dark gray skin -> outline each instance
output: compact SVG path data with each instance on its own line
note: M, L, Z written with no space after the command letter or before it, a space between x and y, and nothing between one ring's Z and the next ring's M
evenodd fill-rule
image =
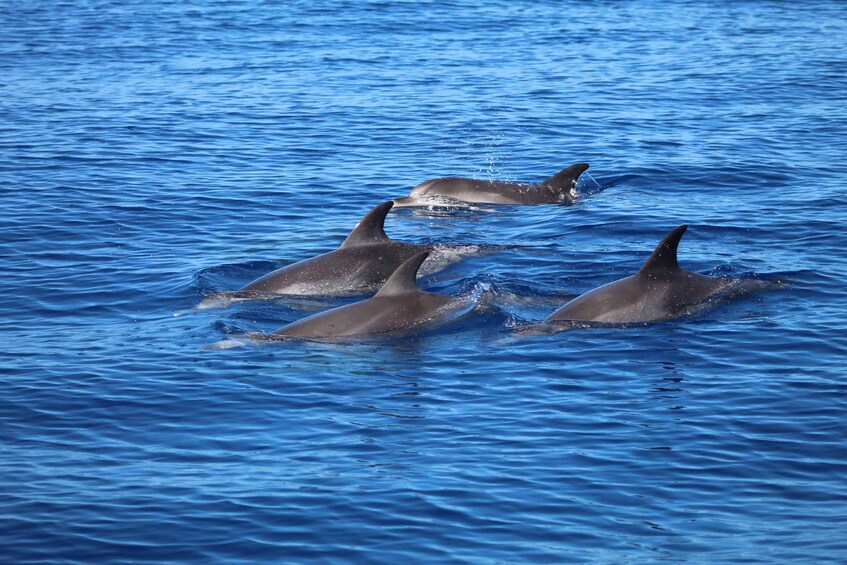
M413 189L408 197L393 200L397 206L417 206L430 205L433 198L446 198L470 203L493 204L542 204L547 203L572 204L575 199L573 192L579 176L589 168L588 164L580 163L571 166L543 181L536 184L493 180L483 180L455 177L432 179L420 184Z
M313 339L324 338L340 338L409 330L443 318L468 301L462 298L426 292L420 289L416 282L417 271L429 253L423 252L412 257L399 266L375 296L364 301L333 309L303 319L285 326L274 332L274 336L288 336Z
M682 269L677 262L677 247L688 226L682 225L671 231L660 243L638 273L592 290L571 301L548 317L546 322L563 321L578 321L620 323L650 322L675 318L685 314L694 307L707 301L732 285L733 281L708 277Z
M338 249L320 256L301 261L274 271L244 286L235 293L234 297L248 297L252 294L275 293L298 295L348 295L372 289L385 282L404 261L429 247L398 242L387 237L384 231L384 221L394 202L388 201L377 206L364 216Z

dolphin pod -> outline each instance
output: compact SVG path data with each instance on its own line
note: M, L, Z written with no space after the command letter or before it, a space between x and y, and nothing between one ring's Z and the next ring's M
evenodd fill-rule
M512 204L572 203L571 193L579 176L588 168L588 164L579 163L563 170L546 180L534 185L501 181L483 181L453 177L427 181L414 188L409 197L381 203L368 212L336 250L274 271L247 284L231 295L242 297L272 293L338 296L380 287L371 298L310 316L282 327L271 335L254 333L268 339L291 337L314 339L341 338L414 330L448 319L472 303L468 297L442 295L424 291L417 285L416 276L432 247L392 241L384 232L384 220L392 206L418 206L422 198L438 196L466 203ZM591 290L570 301L547 317L543 324L567 322L641 323L668 320L689 314L699 307L767 287L764 281L742 281L705 276L680 268L676 252L687 226L682 224L667 234L636 274Z
M510 204L542 204L547 203L572 204L576 198L574 191L578 177L590 167L585 163L578 163L564 169L547 179L535 184L495 180L483 180L455 177L448 177L429 180L417 185L406 198L394 199L395 205L404 207L429 205L439 198L447 198L453 203Z

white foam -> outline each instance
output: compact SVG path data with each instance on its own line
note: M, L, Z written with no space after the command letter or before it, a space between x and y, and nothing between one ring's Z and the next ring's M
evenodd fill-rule
M200 350L225 350L245 346L253 341L246 337L236 337L234 338L229 338L207 345L200 347Z

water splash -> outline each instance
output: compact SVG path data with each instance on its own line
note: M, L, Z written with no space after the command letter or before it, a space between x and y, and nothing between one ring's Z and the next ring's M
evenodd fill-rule
M580 176L576 184L571 191L571 195L575 198L584 198L593 195L598 194L606 188L595 180L588 171L584 171Z

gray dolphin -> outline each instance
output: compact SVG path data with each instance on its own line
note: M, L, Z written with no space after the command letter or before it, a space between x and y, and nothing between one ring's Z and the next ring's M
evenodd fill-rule
M547 318L546 322L563 321L586 321L616 323L631 323L667 320L690 313L694 307L719 299L766 287L769 283L762 281L741 281L708 277L682 269L677 261L677 247L688 226L682 225L673 230L661 241L652 254L636 274L594 289L570 301Z
M450 296L426 292L420 289L416 282L417 271L430 252L421 252L408 259L397 268L388 280L374 296L366 300L326 311L289 324L272 333L276 336L289 336L305 338L333 338L385 333L411 329L441 320L467 307L470 302L468 298Z
M335 296L354 295L374 289L386 281L399 265L412 256L430 248L426 246L398 242L391 239L384 233L384 221L394 202L388 201L376 206L362 218L338 249L322 255L301 261L276 270L249 283L237 291L218 293L204 299L197 308L202 309L228 305L231 301L261 298L274 294L309 296Z
M549 203L572 204L575 199L574 190L578 177L590 167L585 163L579 163L566 168L547 179L536 184L493 180L483 180L455 177L438 178L426 181L416 186L407 197L393 200L396 206L401 207L432 205L433 200L444 199L461 203L502 204L538 204Z

